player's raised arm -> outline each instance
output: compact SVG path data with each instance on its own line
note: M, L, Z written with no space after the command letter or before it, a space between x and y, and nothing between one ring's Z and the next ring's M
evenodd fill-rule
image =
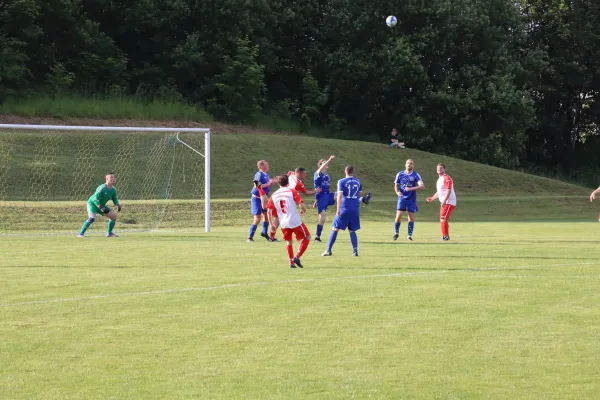
M593 202L591 201L595 200L595 198L596 194L600 193L600 188L599 186L596 190L591 193L590 198L590 202Z
M335 159L335 156L333 155L331 155L328 160L327 160L321 164L316 172L319 173L321 173L323 168L327 165L333 160Z

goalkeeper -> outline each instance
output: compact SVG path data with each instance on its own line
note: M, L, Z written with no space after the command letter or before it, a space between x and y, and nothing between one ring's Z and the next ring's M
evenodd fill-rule
M88 219L84 222L78 237L83 237L86 231L95 220L97 214L102 214L109 218L106 237L117 237L119 236L112 232L116 223L117 217L116 213L106 206L106 203L110 200L112 200L113 205L116 206L118 211L121 211L121 207L118 200L116 188L113 186L115 182L115 178L113 173L106 174L106 183L99 186L98 187L93 195L89 198L87 203Z

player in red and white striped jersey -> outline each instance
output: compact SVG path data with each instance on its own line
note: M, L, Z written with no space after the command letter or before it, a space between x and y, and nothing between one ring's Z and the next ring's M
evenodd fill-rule
M289 187L289 179L288 175L283 175L277 178L280 188L272 194L268 201L267 208L271 211L269 214L272 226L276 223L281 226L290 264L290 268L303 267L301 263L300 258L307 248L310 242L310 233L302 221L297 209L298 205L303 215L306 211L305 206L297 190ZM294 233L297 240L301 241L298 252L294 255L292 240Z
M302 167L298 167L293 171L289 171L287 175L289 181L288 188L293 189L300 193L307 195L313 195L321 191L320 187L314 190L307 190L303 182L303 181L306 176L306 170ZM270 241L275 242L279 241L275 237L278 225L271 224Z
M426 199L427 202L431 202L438 198L441 204L440 213L440 221L443 241L449 241L449 226L448 221L457 203L452 179L445 171L445 164L439 163L436 170L439 177L437 183L437 191L433 196Z

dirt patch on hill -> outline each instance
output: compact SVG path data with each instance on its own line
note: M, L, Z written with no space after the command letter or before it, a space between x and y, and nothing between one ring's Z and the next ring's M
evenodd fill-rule
M53 125L103 126L138 127L169 127L192 128L209 128L213 134L285 134L292 134L284 131L275 132L271 129L244 125L230 124L218 122L209 122L155 120L117 119L74 118L31 117L25 117L13 115L0 115L0 123L7 124Z

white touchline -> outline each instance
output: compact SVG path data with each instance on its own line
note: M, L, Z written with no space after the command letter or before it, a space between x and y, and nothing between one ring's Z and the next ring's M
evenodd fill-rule
M461 272L465 273L472 272L495 271L522 269L537 267L577 266L588 265L599 265L600 261L596 262L574 263L548 264L524 265L519 266L479 268L462 268L441 270L437 271L411 272L402 272L387 274L359 275L338 277L310 278L274 281L245 282L203 287L178 288L161 290L110 294L67 298L62 298L9 303L0 303L0 307L11 307L28 305L45 304L82 301L124 297L131 297L193 292L210 291L214 290L256 286L314 282L377 278L396 277L426 276L447 274L454 272ZM495 275L492 277L502 277L505 275ZM508 275L505 277L512 277Z

